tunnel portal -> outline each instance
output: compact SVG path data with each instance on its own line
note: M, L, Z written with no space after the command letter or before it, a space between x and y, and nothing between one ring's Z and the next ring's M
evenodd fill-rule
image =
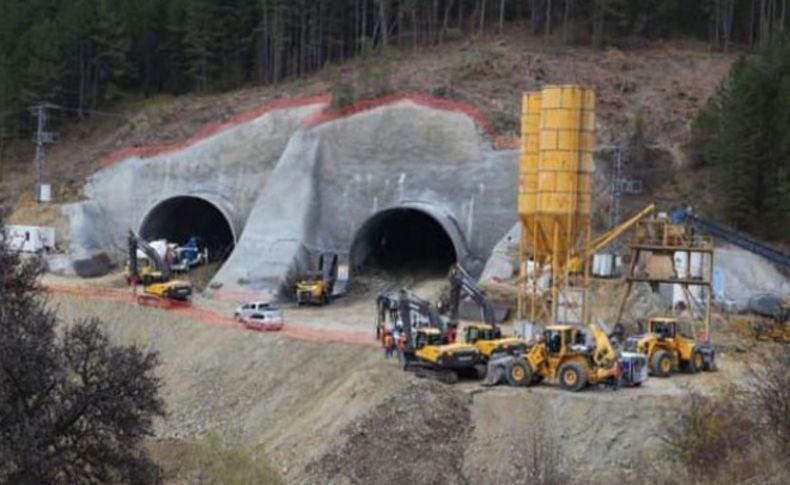
M227 259L235 245L235 236L230 222L224 213L214 204L202 198L193 196L177 196L163 201L152 208L145 217L140 226L140 236L149 241L164 239L177 244L184 244L193 236L199 237L207 245L209 252L209 262L221 262Z
M371 270L379 270L393 274L445 275L450 267L457 259L456 246L445 228L431 215L421 210L410 208L398 208L384 211L372 216L357 232L351 250L351 261L355 272L360 273Z

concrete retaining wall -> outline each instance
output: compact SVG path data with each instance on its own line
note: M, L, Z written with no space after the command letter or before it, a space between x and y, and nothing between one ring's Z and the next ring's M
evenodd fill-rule
M110 250L118 257L122 257L127 231L131 229L138 230L145 217L155 206L172 197L187 195L198 197L209 202L225 214L236 236L242 233L251 209L291 137L309 116L323 108L323 103L314 103L302 107L274 110L248 122L231 127L179 150L166 150L152 157L132 156L99 171L90 178L85 188L89 203L69 206L64 212L71 220L71 252L81 255Z
M372 105L337 117L327 117L320 102L293 108L278 109L175 150L146 149L97 172L84 188L90 200L63 209L71 221L72 253L87 257L98 252L109 252L123 258L126 230L137 229L154 207L174 196L195 196L210 202L228 217L238 244L209 287L215 296L236 299L275 295L301 274L320 251L335 251L347 262L356 236L367 221L386 210L401 208L416 209L434 218L452 240L458 258L472 273L479 273L495 244L516 220L517 150L497 150L470 107L453 108L449 102L437 99L435 107L423 97L394 99L381 106Z
M250 292L262 296L274 293L306 269L317 253L328 250L339 253L346 261L356 234L371 217L389 209L403 207L415 208L432 216L444 227L453 241L460 261L472 272L479 273L495 244L510 227L516 217L517 151L495 151L479 133L473 120L463 114L434 109L405 101L302 130L294 136L251 213L247 227L232 256L215 278L212 286L226 295Z

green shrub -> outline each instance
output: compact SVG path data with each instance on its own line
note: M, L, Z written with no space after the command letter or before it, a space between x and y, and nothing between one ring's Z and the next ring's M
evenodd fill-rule
M189 456L183 478L189 483L195 483L203 485L279 485L283 482L262 451L253 448L229 443L215 433L210 433L193 446Z
M736 467L723 465L740 463L739 468L745 471L750 460L749 451L760 445L759 439L754 432L754 424L748 415L740 408L733 392L717 398L706 397L696 392L690 392L687 399L688 405L678 410L676 422L668 421L662 438L670 458L682 465L695 483L716 481L726 469L730 474Z

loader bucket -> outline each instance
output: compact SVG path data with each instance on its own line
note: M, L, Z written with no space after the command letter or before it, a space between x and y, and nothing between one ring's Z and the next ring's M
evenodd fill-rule
M510 366L514 362L515 358L510 355L493 358L488 361L486 375L482 385L489 386L493 386L505 381L506 373Z

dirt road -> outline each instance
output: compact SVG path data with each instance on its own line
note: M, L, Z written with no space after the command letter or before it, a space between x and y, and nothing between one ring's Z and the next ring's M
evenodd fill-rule
M688 387L711 393L738 374L740 367L724 355L719 373L649 380L642 388L616 391L597 388L574 395L546 385L523 389L503 387L484 388L474 381L451 386L420 380L401 371L398 363L385 360L374 344L368 313L373 309L365 299L350 299L325 308L286 308L287 332L263 333L245 331L213 302L203 303L199 297L195 306L167 311L137 306L127 289L82 286L49 280L50 300L64 321L99 316L114 341L159 351L162 362L159 372L169 415L157 424L157 437L166 440L190 440L214 429L246 446L264 448L288 483L372 483L383 476L391 483L415 484L434 483L439 476L443 483L503 483L523 478L525 456L537 437L559 450L559 467L572 473L576 481L622 480L630 483L648 475L659 481L668 468L655 465L663 450L657 432L686 400ZM418 471L383 471L392 456L420 466Z

